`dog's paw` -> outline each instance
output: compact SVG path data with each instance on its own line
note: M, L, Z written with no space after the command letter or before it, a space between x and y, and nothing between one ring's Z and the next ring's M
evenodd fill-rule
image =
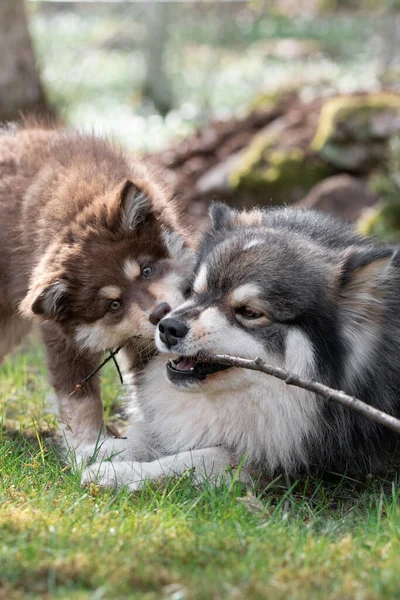
M143 470L141 463L129 462L106 462L96 463L84 469L82 475L81 484L85 486L94 483L105 488L118 488L122 486L127 486L130 491L136 491L142 487L147 477Z
M126 461L129 448L129 446L126 439L120 439L108 438L110 439L105 439L96 444L81 444L75 449L70 449L67 455L67 459L69 463L78 468L84 467L90 463L94 463L99 464L104 461L108 460L112 460L113 462Z

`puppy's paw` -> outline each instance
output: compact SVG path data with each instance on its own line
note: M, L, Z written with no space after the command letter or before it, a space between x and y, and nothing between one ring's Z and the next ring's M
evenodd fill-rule
M130 491L134 491L142 487L146 478L146 474L143 471L141 463L129 462L109 462L105 461L100 463L96 463L83 470L81 482L82 485L88 485L91 483L95 483L101 487L108 488L118 488L122 486L127 486Z

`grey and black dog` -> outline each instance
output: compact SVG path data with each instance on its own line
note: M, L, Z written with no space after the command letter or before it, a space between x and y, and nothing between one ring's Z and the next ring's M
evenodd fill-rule
M101 455L116 454L114 461L94 464L84 472L84 482L95 479L105 486L126 484L132 489L138 489L145 479L155 479L193 467L200 476L217 478L244 459L244 471L256 469L269 474L311 472L322 467L337 472L374 472L387 465L398 441L395 435L362 416L263 374L201 361L207 355L226 354L248 358L260 357L265 361L340 389L396 416L400 416L400 259L397 249L359 236L352 226L312 211L286 208L266 211L238 212L216 203L211 210L213 225L204 237L187 300L159 323L156 338L159 354L140 374L135 408L140 417L127 431L127 440L106 440L101 449Z

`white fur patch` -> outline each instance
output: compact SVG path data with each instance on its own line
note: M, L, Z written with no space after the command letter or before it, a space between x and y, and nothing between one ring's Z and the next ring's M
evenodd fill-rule
M92 324L90 325L81 325L77 326L75 333L75 340L80 347L84 348L98 351L104 348L104 328L97 324Z
M207 266L204 262L200 268L197 275L193 285L193 291L197 294L205 293L207 290Z
M254 239L247 243L243 246L243 250L247 250L264 244L264 240L260 239Z
M100 289L100 295L108 299L113 300L119 299L121 295L121 290L119 287L110 285L111 286L104 286L104 287Z
M261 290L258 286L254 284L249 283L241 286L235 289L231 295L232 302L239 304L247 302L255 298L259 298L261 294Z
M365 366L367 365L379 339L379 328L377 323L361 322L356 321L352 323L347 323L343 329L343 333L347 343L349 352L348 361L345 368L345 379L349 384L354 382L354 379L363 377Z
M137 261L133 259L128 259L125 261L124 268L124 273L128 280L132 281L136 279L136 278L140 276L141 270L139 265Z
M288 334L286 340L285 367L296 374L303 376L311 376L314 369L315 362L315 358L312 343L303 332L298 329L292 329Z
M138 335L149 340L153 338L154 332L154 327L148 320L149 312L142 311L137 305L133 303L120 321L112 325L102 319L90 324L81 324L76 327L74 337L76 342L80 347L98 351L98 352L115 348L124 343L133 336Z
M156 481L172 475L181 476L189 469L194 469L194 475L197 482L211 481L218 483L226 477L226 471L233 463L233 458L228 451L222 448L217 447L194 450L170 456L161 457L151 462L134 462L130 461L116 462L98 462L85 469L82 476L82 484L96 482L103 487L119 487L123 485L127 485L130 491L136 491L143 487L147 481ZM247 477L245 481L249 482L251 478Z
M195 302L191 299L189 299L187 300L178 306L176 310L179 311L179 314L185 314L185 312L191 309L195 306Z
M199 351L204 350L217 354L229 354L248 358L265 357L265 350L259 342L255 340L252 335L247 333L238 327L233 327L224 314L216 307L209 307L202 312L197 322L193 323L189 334L178 345L175 349L184 354L193 355Z

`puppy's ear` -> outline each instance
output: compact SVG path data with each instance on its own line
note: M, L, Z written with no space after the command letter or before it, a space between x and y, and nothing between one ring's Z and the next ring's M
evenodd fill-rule
M383 308L384 294L383 285L386 280L391 268L398 266L399 258L398 251L391 248L361 248L345 252L342 256L341 273L339 281L339 297L341 306L351 312L358 313L358 319L361 320L369 315L371 316L379 314Z
M122 186L119 196L120 218L120 222L125 231L136 230L154 217L152 209L152 203L146 192L130 180L126 180Z
M20 312L27 317L38 316L44 319L56 320L60 320L63 315L65 315L69 303L70 293L67 281L58 278L44 285L39 285L32 287L20 305Z

